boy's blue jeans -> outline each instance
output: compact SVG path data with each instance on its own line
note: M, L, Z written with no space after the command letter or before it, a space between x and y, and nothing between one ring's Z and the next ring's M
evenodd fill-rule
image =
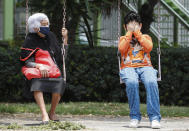
M123 81L126 85L126 91L128 99L130 111L130 118L133 119L141 120L140 107L139 88L139 81L140 79L142 83L143 81L146 90L147 102L147 113L150 121L155 120L156 120L160 121L161 119L160 111L159 94L158 86L157 81L157 70L156 70L152 67L141 67L137 68L127 67L129 68L125 68L120 71L120 76Z

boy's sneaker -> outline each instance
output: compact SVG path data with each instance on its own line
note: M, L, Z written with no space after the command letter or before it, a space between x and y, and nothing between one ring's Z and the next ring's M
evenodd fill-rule
M139 120L135 119L131 119L129 127L132 128L137 128L139 123Z
M151 128L154 129L160 129L161 127L160 122L156 120L153 120L151 123Z

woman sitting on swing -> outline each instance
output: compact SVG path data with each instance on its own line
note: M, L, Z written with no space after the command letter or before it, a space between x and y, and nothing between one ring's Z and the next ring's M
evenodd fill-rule
M57 119L55 115L55 111L56 107L60 100L65 88L64 83L61 72L62 58L62 51L60 45L59 45L55 35L50 31L49 26L49 20L47 16L45 14L41 13L36 13L29 17L28 22L28 24L29 32L22 46L21 51L21 55L20 59L22 64L23 64L22 71L24 75L27 79L27 84L30 88L30 91L34 93L34 97L41 111L42 115L42 124L47 124L49 120L57 121ZM47 113L43 96L43 92L53 93L52 94L51 108L49 112L50 113ZM68 31L64 28L62 28L62 35L64 39L64 45L66 50L67 50L67 39L68 39L67 35ZM67 51L65 51L65 55L66 53Z

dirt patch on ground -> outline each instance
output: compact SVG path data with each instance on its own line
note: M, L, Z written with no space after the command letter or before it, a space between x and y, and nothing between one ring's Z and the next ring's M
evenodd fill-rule
M132 130L137 131L135 130L142 131L149 131L153 130L150 127L150 123L147 118L142 118L142 120L139 126L139 128L135 129L130 128L128 127L129 123L129 117L127 116L102 116L84 115L57 115L61 122L62 121L68 121L76 123L79 123L87 127L86 128L82 130L89 131L117 131ZM12 123L17 123L18 125L27 126L33 126L38 124L41 123L41 115L39 114L27 113L24 113L20 114L0 114L0 125L8 125ZM162 118L161 123L162 127L159 131L189 131L189 118L183 117L181 118L175 117L173 118Z

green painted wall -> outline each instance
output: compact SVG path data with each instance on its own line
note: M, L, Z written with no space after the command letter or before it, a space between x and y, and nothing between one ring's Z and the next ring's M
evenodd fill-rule
M4 40L8 40L13 39L14 25L14 0L5 0L3 1L4 5L4 14L3 16L4 20L3 18L4 22L3 20L4 25L3 28L4 26L3 31L3 38Z

